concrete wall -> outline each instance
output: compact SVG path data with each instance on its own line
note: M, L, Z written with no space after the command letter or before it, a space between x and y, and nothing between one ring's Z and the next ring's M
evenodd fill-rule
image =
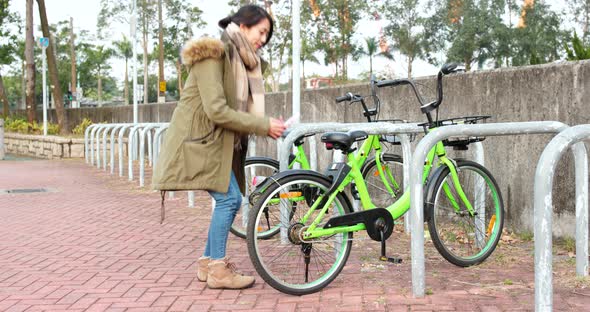
M490 122L546 121L560 121L570 125L590 123L590 61L584 61L476 72L446 77L444 81L445 99L440 108L439 118L485 114L494 115ZM548 135L531 135L527 136L493 137L485 139L486 166L493 173L501 187L506 207L508 225L521 230L532 230L533 216L532 207L534 171L541 152L552 136ZM347 86L302 92L301 119L306 122L363 122L361 105L335 104L334 98L348 92L369 94L368 85L351 85ZM554 201L555 205L555 235L573 234L574 220L574 191L573 158L569 153L560 164L555 179ZM382 104L380 117L384 119L400 118L412 121L426 121L410 88L404 86L394 89L390 88L379 91ZM83 117L90 117L93 121L122 122L132 121L132 106L95 109L69 109L68 115L73 126L79 123ZM291 116L291 93L276 93L266 95L267 115L287 118ZM158 105L140 105L140 121L168 121L174 108L174 104ZM425 99L434 99L435 77L417 79ZM276 149L271 139L258 139L258 154L276 157ZM318 150L320 168L325 168L332 154L324 153L321 145ZM470 157L470 152L457 152L457 157ZM402 153L394 147L393 152Z

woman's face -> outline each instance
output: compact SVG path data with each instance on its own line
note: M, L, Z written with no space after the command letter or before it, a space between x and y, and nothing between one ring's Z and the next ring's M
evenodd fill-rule
M251 45L255 51L261 48L266 42L267 38L270 28L270 23L268 19L264 18L258 23L248 28L245 24L240 25L240 31L244 34Z

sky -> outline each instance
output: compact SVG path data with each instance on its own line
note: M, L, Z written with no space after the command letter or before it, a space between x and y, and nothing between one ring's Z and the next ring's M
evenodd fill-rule
M74 28L77 32L82 29L89 31L92 35L96 34L97 15L100 9L100 0L46 0L47 12L49 23L55 23L64 20L74 19ZM187 0L204 12L202 16L207 25L202 29L194 34L198 37L204 34L218 34L217 22L228 14L230 10L226 0ZM394 54L395 61L391 62L383 58L375 58L373 66L375 70L387 68L398 76L407 76L407 63L404 57ZM359 43L363 42L363 38L371 36L377 36L380 25L374 21L367 21L359 24L358 33L355 38ZM413 64L413 76L416 77L436 74L437 68L417 59ZM363 71L367 71L369 62L368 58L362 58L356 62L349 62L349 78L355 78ZM334 66L325 66L318 64L305 64L305 76L313 74L325 75L329 73L334 74ZM123 81L124 69L123 60L112 60L112 75L118 79ZM11 0L9 10L18 12L24 20L26 0ZM39 21L38 10L36 0L34 6L35 39L41 36L38 30ZM129 36L129 26L120 25L113 30L113 34L123 33ZM563 9L564 0L546 0L556 9ZM166 75L173 75L171 71L167 71ZM288 78L283 76L283 80Z

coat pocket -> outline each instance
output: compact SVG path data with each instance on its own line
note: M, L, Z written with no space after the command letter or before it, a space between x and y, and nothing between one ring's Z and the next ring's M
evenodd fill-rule
M184 171L185 179L192 182L203 181L214 178L219 168L221 160L222 140L222 132L214 131L205 138L199 138L195 140L185 140L182 147L184 164Z

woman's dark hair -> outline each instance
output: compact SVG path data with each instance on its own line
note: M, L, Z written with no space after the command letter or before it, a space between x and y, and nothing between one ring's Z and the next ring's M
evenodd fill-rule
M219 26L224 29L232 22L238 25L244 25L247 27L251 27L258 24L262 20L265 18L269 20L270 27L264 46L269 42L272 37L273 33L273 22L272 18L268 12L263 8L257 5L251 4L241 7L236 13L225 18L220 20L218 23Z

